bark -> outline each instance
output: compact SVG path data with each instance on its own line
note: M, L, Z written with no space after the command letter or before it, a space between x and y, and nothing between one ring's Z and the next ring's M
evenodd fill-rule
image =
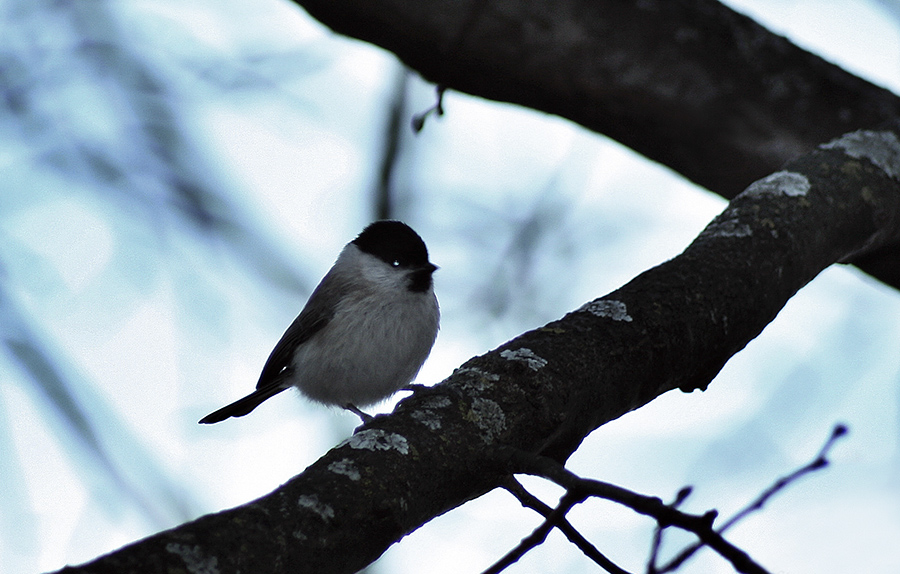
M471 0L467 2L390 0L293 0L335 31L388 49L427 79L454 90L555 114L617 140L729 200L753 181L779 169L785 162L851 130L872 128L900 116L900 98L805 51L714 0ZM900 246L894 245L853 263L887 284L900 288Z
M831 263L900 240L900 124L890 129L849 134L794 161L737 196L680 256L644 273L616 291L463 365L440 385L415 392L390 415L377 418L273 493L243 506L212 515L153 536L69 572L114 573L180 571L353 573L379 557L390 545L433 518L499 485L508 467L495 453L498 446L542 453L564 462L590 431L672 389L704 389L728 359L762 331L795 292Z

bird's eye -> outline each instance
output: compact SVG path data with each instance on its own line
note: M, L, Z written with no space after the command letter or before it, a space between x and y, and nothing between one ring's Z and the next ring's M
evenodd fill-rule
M399 267L401 264L399 260L398 259L394 259L391 263L392 267Z

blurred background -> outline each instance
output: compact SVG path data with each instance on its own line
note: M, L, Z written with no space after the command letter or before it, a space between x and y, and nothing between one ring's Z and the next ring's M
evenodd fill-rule
M435 90L378 48L333 35L287 0L94 1L0 0L0 528L0 573L35 573L86 561L154 532L268 494L351 433L356 417L284 393L247 417L207 427L196 424L203 415L251 391L269 352L343 246L371 220L387 214L413 225L430 247L443 314L441 334L417 382L434 385L464 361L614 289L648 268L677 255L724 206L724 201L616 144L558 118L447 92L444 117L430 116L421 134L413 135L409 120L435 104ZM900 428L900 294L849 268L834 266L801 291L759 338L731 360L706 393L671 393L591 434L569 463L571 470L669 500L684 484L696 487L686 510L719 509L728 516L772 482L812 458L836 421L848 424L852 433L834 449L832 466L796 484L728 536L773 572L900 572ZM737 0L728 3L808 49L884 87L900 90L900 2L892 0ZM540 520L499 490L437 519L394 546L369 570L386 573L479 573L520 541ZM575 508L571 519L598 548L629 570L643 571L653 524L629 511L597 501ZM592 564L556 533L509 571L517 573L594 572ZM702 551L683 572L731 572L716 556ZM533 479L526 484L552 505L560 491ZM685 540L671 535L666 551Z

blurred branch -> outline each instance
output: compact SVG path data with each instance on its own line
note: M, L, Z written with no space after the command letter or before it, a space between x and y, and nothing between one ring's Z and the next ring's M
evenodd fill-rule
M308 286L284 251L249 223L245 213L227 197L229 190L218 184L220 169L214 169L189 137L182 118L183 96L127 33L122 33L112 3L102 1L59 4L46 0L19 1L17 11L8 16L10 33L0 55L0 76L9 125L30 150L27 160L60 173L71 185L70 190L89 189L139 224L162 234L187 229L214 246L226 245L241 264L261 275L265 280L288 291L305 292ZM101 125L111 115L111 129L87 128L84 123ZM86 105L99 117L82 118ZM49 101L71 105L47 105ZM43 45L51 37L53 45Z
M436 97L435 103L424 111L414 115L411 121L411 126L414 132L417 133L421 132L424 128L425 123L428 117L432 115L439 117L444 115L443 98L446 91L446 87L438 85L435 89L436 93L435 97Z
M755 180L779 169L785 162L841 134L860 128L872 128L900 116L900 98L802 49L715 0L683 0L630 2L537 0L512 4L483 0L449 3L439 0L390 0L376 4L366 1L294 0L314 17L337 32L382 46L436 85L494 100L513 103L561 116L614 139L729 200ZM894 244L853 263L885 283L900 289L900 244Z
M397 219L396 192L397 183L396 174L400 159L401 146L405 132L405 123L404 118L407 112L407 104L409 85L409 71L403 66L396 73L396 80L389 105L382 146L383 154L380 161L377 183L374 195L374 213L375 219Z
M100 198L104 207L113 206L110 228L116 231L116 256L109 266L125 277L148 283L161 260L176 274L183 271L208 299L215 298L215 281L204 281L190 248L200 243L217 250L225 246L237 261L282 289L295 292L307 290L295 264L226 196L228 192L195 143L186 136L183 91L152 61L152 52L137 41L133 30L123 29L113 1L58 3L47 0L13 0L0 15L3 38L0 54L0 137L19 157L4 163L3 218L17 215L15 208L86 192ZM76 362L42 336L35 317L23 310L12 295L17 292L16 274L0 276L0 347L23 374L22 380L32 392L49 428L98 505L119 511L133 505L156 528L194 516L194 502L150 453L141 437L136 437L107 400L73 366ZM39 269L38 253L14 253L15 245L4 235L0 244L0 259L18 261L30 270ZM98 309L98 313L124 311L124 301L117 299L111 309ZM7 177L12 169L28 173L28 177ZM122 271L123 259L135 269ZM186 242L172 241L171 233Z
M519 316L540 315L537 311L539 306L538 297L534 294L536 267L543 250L547 249L551 239L562 237L565 227L563 223L572 206L561 200L557 192L559 183L557 177L552 177L530 207L523 213L521 209L511 210L499 210L491 215L497 226L504 225L508 228L506 245L496 259L496 267L485 270L480 278L483 285L476 290L475 309L485 309L492 317L499 317L510 313L512 304L517 300L524 301L524 307L515 310ZM564 287L555 284L554 290L559 293ZM559 259L559 254L552 254L553 259Z
M97 401L89 405L79 398L76 387L85 387L86 383L70 373L63 365L66 361L59 351L50 352L44 342L34 333L29 320L14 303L0 283L0 350L5 350L33 385L37 395L62 424L56 427L57 438L76 469L102 480L85 480L95 498L102 503L115 496L121 497L136 508L157 528L182 520L193 514L193 502L180 487L127 431L120 420L109 427L119 429L113 433L102 433L98 420L110 420L109 408Z

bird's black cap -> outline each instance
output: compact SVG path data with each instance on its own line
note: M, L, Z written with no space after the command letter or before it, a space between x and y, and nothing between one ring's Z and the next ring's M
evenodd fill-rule
M379 220L368 225L352 242L362 251L370 254L395 267L414 268L421 268L431 266L433 272L434 266L429 263L427 249L421 237L409 226L399 221L391 220Z

